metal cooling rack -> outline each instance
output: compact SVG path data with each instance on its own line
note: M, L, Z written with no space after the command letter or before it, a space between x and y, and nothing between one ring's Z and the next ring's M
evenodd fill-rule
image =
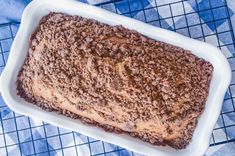
M209 3L209 7L205 8L199 8L200 4L195 0L175 0L174 3L160 3L156 0L154 2L150 7L146 7L145 0L136 0L134 1L140 5L133 7L134 0L113 0L111 1L106 1L102 3L93 4L97 6L125 16L131 17L153 25L181 33L192 38L204 41L209 37L215 36L216 40L214 41L221 50L227 47L234 50L231 52L235 54L235 39L231 21L230 14L226 1L222 4L218 6L212 5L211 0L207 0ZM71 135L74 140L78 133L67 131L57 127L58 131L57 135L48 136L46 129L49 124L43 122L37 125L32 125L31 118L23 116L13 112L7 107L2 98L0 98L0 114L4 111L9 111L9 115L0 118L0 128L1 126L0 135L3 139L2 144L0 141L0 151L2 151L8 156L10 148L20 144L32 144L33 148L33 154L28 155L50 154L52 152L61 150L61 155L64 155L65 148L76 147L76 154L77 152L77 148L83 146L88 146L89 150L89 155L108 155L114 153L121 156L125 155L126 150L120 147L116 146L111 150L105 148L107 143L84 136L85 140L81 145L76 143L72 146L63 147L62 144L61 138L67 135ZM235 130L235 123L228 123L224 116L229 115L235 118L235 105L233 92L235 92L235 81L232 81L224 100L224 106L229 106L228 109L223 109L218 120L218 124L214 129L211 139L210 147L235 141L235 137L228 137L228 131ZM11 45L20 24L21 22L0 24L0 32L4 38L0 38L0 73L1 73L7 61ZM43 139L47 142L54 137L58 137L60 143L59 148L51 150L48 146L46 151L37 152L35 148L35 141ZM20 133L24 131L29 131L28 135L33 135L34 128L42 128L45 132L44 138L35 138L21 142ZM197 14L209 12L212 14L212 21L201 20L197 23L193 24L188 24L189 17ZM171 14L167 17L160 17L160 16L150 19L145 15L153 10L160 9L162 8L167 9ZM188 12L185 8L185 1L191 1L196 2L197 11L192 11ZM231 38L231 42L222 44L219 40L220 35L224 35L225 34L229 34ZM183 6L183 10L182 14L176 15L173 14L173 6L178 4ZM216 20L214 13L222 8L225 9L225 17ZM227 20L227 27L223 30L217 30L216 25L222 20ZM17 121L21 118L28 120L28 126L24 128L19 128ZM215 28L214 33L208 34L203 32L205 24L210 24L211 28ZM180 17L184 17L185 21L185 25L180 27L176 27L175 20ZM15 135L16 137L15 144L8 145L6 135ZM102 144L102 148L99 152L94 154L93 143L98 143ZM15 124L15 128L11 131L5 131L7 124ZM235 66L235 61L235 57L231 56L228 59L231 65ZM198 31L199 28L201 30L200 34L194 35L191 31ZM172 26L168 26L164 21L172 21ZM221 132L224 134L217 139L216 134ZM232 75L235 75L235 67L232 70ZM135 153L129 152L133 155L139 155ZM121 5L124 8L120 8Z

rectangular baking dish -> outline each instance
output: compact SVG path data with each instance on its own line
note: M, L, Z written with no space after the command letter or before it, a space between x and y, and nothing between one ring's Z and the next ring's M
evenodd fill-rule
M102 9L72 0L62 0L58 3L54 0L34 0L28 5L24 11L21 24L18 32L12 45L8 61L0 79L0 88L2 96L9 107L16 112L31 117L40 119L57 126L76 131L94 138L118 145L136 152L149 155L173 156L199 156L204 154L209 145L210 137L214 126L220 113L224 96L231 80L231 70L227 60L220 50L206 43L195 40L170 31L155 27L133 19L112 13ZM102 129L92 126L82 124L79 120L75 120L55 113L56 112L47 112L17 96L16 87L16 81L17 75L23 64L28 52L29 42L29 38L38 25L41 18L50 12L61 12L72 15L78 15L87 18L91 18L110 25L122 25L127 28L135 30L148 37L174 45L189 50L195 55L208 61L213 65L214 69L209 91L209 95L207 99L205 109L199 120L190 143L186 149L179 150L175 150L169 147L154 146L139 139L134 138L126 134L118 134L106 132Z

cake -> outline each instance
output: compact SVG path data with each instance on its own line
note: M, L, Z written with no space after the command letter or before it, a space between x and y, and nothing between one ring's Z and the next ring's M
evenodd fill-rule
M30 37L28 55L17 78L17 87L18 95L27 101L36 105L47 111L54 111L66 116L82 121L83 123L93 125L114 133L125 133L134 137L150 143L154 145L169 146L176 149L184 149L190 142L198 120L204 109L209 90L213 69L212 65L208 62L192 54L191 52L175 46L152 39L141 34L136 31L127 29L122 26L112 26L90 19L53 12L43 17L34 33Z

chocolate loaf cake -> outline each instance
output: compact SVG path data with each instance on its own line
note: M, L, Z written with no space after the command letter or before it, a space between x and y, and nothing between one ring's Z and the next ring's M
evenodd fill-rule
M76 118L86 123L117 133L127 133L132 136L155 145L170 146L176 149L181 149L186 147L190 141L198 119L204 108L208 94L213 68L210 63L192 54L188 51L178 47L151 39L135 31L127 29L121 26L110 26L91 19L87 19L82 17L66 15L61 13L52 13L42 18L36 31L31 35L28 55L22 68L18 75L17 82L18 95L30 102L38 106L47 111L54 111L73 118Z

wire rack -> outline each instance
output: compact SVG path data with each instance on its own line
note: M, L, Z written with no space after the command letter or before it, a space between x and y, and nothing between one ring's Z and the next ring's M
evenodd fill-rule
M114 0L112 1L102 1L102 3L92 4L97 6L125 16L132 17L155 26L175 31L189 37L211 43L219 47L225 53L229 50L231 54L235 53L235 38L230 17L232 16L225 0L215 0L205 0L201 1L197 0L174 0L173 4L166 1L156 0L152 0L151 3L146 0ZM55 127L53 133L46 130L53 125L51 125L40 121L35 124L31 118L23 116L12 111L6 105L1 96L0 99L0 146L0 150L5 155L12 155L8 152L17 145L21 151L17 154L23 155L24 151L24 146L28 147L32 147L33 150L24 155L52 155L56 152L61 155L65 155L67 150L74 150L75 155L78 155L79 148L86 146L90 150L85 155L111 155L114 153L121 156L126 155L139 155L137 154L126 150L120 147L113 145L84 136L78 133L65 130L61 128ZM210 146L213 146L235 141L235 138L228 134L235 132L235 123L228 120L231 118L235 119L235 106L234 102L235 94L235 80L233 79L225 97L222 111L212 134L211 139ZM12 23L0 24L0 71L1 73L7 61L11 45L21 22ZM42 140L48 143L46 148L44 150L38 151L35 147L38 141L42 141ZM228 55L227 57L232 67L232 75L235 75L235 57ZM41 129L45 133L36 138L33 134L36 129ZM74 144L64 146L63 142L65 138L74 140ZM57 144L57 148L53 147L49 143L55 138L59 141L59 145ZM195 3L194 8L190 9L187 8L189 3ZM194 16L202 16L198 21L192 21ZM76 140L77 137L83 138L83 142L77 143ZM163 15L157 14L162 10L169 13L162 16ZM177 8L182 8L181 12L174 13ZM206 29L209 27L213 32L208 33ZM216 14L218 12L223 12L219 18ZM175 22L179 19L182 20L180 25ZM227 23L223 28L217 27L222 24ZM12 136L13 142L9 140L8 136ZM209 4L201 5L203 1ZM21 135L27 132L28 136ZM100 144L99 149L94 147ZM27 124L20 124L22 121ZM24 137L30 138L25 140ZM146 16L150 14L153 16ZM222 37L223 42L220 41ZM8 128L10 124L12 127Z

